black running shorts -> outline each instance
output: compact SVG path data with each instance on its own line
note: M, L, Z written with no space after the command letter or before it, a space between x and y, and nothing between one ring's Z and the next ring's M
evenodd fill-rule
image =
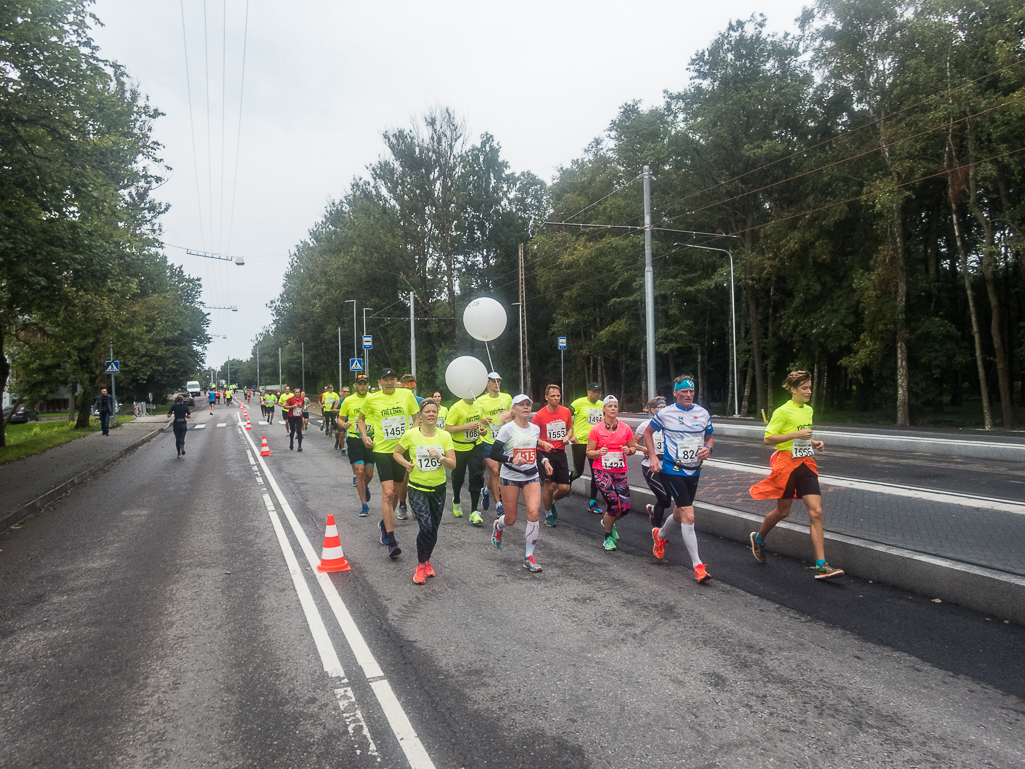
M663 472L661 477L665 486L672 496L677 507L687 507L692 506L699 480L699 475L691 476L676 475Z
M560 485L570 485L570 474L567 454L565 450L550 452L539 451L537 453L537 465L543 481L551 481ZM541 460L548 459L553 469L551 474L546 473L545 465Z

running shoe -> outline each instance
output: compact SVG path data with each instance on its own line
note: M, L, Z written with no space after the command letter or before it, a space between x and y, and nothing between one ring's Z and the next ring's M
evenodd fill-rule
M357 484L357 480L355 475L353 475L352 478L352 485L355 487Z
M347 450L344 448L342 448L341 451L341 455L343 456L347 456Z
M524 568L528 569L531 573L541 573L543 570L541 566L537 564L532 555L525 557L524 562Z
M408 511L406 503L399 502L397 513L397 518L404 521L407 517Z
M371 500L371 489L369 483L367 484L366 493L366 497L368 504Z
M428 560L424 565L425 573L428 578L432 578L436 576L436 573Z
M413 578L413 582L416 584L421 585L425 584L426 580L426 570L424 564L418 564L415 571Z
M452 508L453 516L459 518L463 515L461 504L457 502L454 502ZM472 520L472 513L471 518Z
M603 546L606 551L613 551L617 550L616 542L613 536L610 534L605 537L604 541Z
M615 525L614 524L612 531L612 536L615 542L619 542L620 536L617 529Z
M382 545L388 545L389 539L385 527L383 520L380 520L378 524L379 529L381 534L380 540Z
M757 532L751 532L749 539L753 555L758 562L763 564L766 563L766 558L764 552L764 544L756 541Z
M486 512L490 507L490 494L489 489L485 488L482 495L482 507Z
M551 508L551 512L553 516L553 517L557 518L558 516L558 512L555 504L554 501Z
M367 517L369 513L369 505L365 503L361 505L361 509L359 513L359 517Z
M389 557L393 559L397 557L402 553L397 541L393 541L388 544L388 553Z
M294 444L292 443L289 444L289 449L290 451L294 450Z
M697 564L694 569L696 581L699 583L703 583L712 578L707 572L705 564Z
M545 525L548 527L553 528L557 526L556 520L556 516L554 512L549 514L545 517Z
M504 514L504 506L499 502L496 506L496 513L499 517L500 516Z
M591 500L588 508L590 513L597 515L602 515L605 513L596 502L595 500Z
M297 452L301 453L303 450L302 446L300 445L297 450Z
M483 524L483 519L481 515L476 511L471 511L469 518L469 522L474 525L478 525L479 526Z
M655 510L654 505L650 504L645 505L646 510L649 515L649 520L652 526L655 527L659 526L660 522L656 520Z
M498 529L498 520L496 520L493 525L492 544L497 549L501 549L502 540L502 536L503 532Z
M843 570L831 568L827 563L823 565L814 567L815 575L815 579L827 579L839 577L844 575Z
M652 535L654 543L653 548L653 553L657 560L663 560L664 556L666 541L659 537L659 528L652 528Z

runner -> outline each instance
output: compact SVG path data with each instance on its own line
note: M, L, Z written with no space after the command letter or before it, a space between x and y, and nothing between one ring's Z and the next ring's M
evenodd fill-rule
M353 484L356 488L361 504L360 517L366 517L369 513L369 503L371 496L369 485L373 477L374 465L374 453L367 449L359 438L349 436L347 440L348 456L353 473ZM344 434L353 426L368 395L369 381L365 375L358 374L355 386L356 392L346 397L340 404L337 419L338 434ZM368 426L368 436L373 437L373 426Z
M348 430L339 431L337 428L337 409L341 402L350 395L350 388L347 386L342 387L337 401L335 405L336 410L333 414L332 418L332 422L335 426L334 434L335 440L335 448L341 451L342 456L346 456L347 448Z
M537 461L537 449L550 452L553 448L552 444L539 439L540 428L530 422L531 400L527 395L521 394L512 399L511 411L512 419L501 426L490 449L490 460L500 465L501 487L504 510L493 525L492 545L496 548L501 548L504 531L516 522L520 494L523 496L527 519L525 537L526 546L523 566L534 574L543 571L534 558L534 549L539 536L540 525L541 487ZM551 475L553 471L548 459L542 457L541 464L546 465L545 472Z
M448 408L441 404L441 400L442 396L440 392L433 392L433 399L438 406L439 410L437 425L439 429L444 428L448 413Z
M296 437L298 437L298 452L302 453L303 429L303 416L304 400L298 390L285 400L283 408L283 413L287 413L286 424L288 430L289 440L289 450L293 450Z
M226 388L224 393L225 401L225 405L230 407L232 404L232 392L230 388Z
M607 509L603 518L604 541L603 546L606 551L616 551L619 534L615 527L616 521L630 512L630 493L627 477L626 457L635 454L637 441L629 425L618 420L619 404L617 397L610 394L603 401L603 420L592 427L588 437L586 456L592 461L591 470L597 486L605 500Z
M452 435L456 454L456 465L451 474L453 493L452 515L458 518L463 516L460 493L468 471L469 473L469 490L471 505L469 523L480 526L484 523L478 509L483 483L483 469L484 445L480 435L483 426L483 415L480 407L474 398L465 398L458 401L449 409L446 419L445 430Z
M445 504L446 480L446 469L453 469L456 463L455 452L451 436L447 431L437 429L438 405L431 399L424 399L420 406L420 426L407 430L399 441L391 458L409 471L409 501L419 525L417 540L418 564L412 580L417 584L424 584L427 577L434 577L436 573L429 561L437 541L438 532ZM409 460L403 456L403 450L408 452Z
M267 419L268 425L272 425L276 406L277 406L278 402L277 396L273 393L268 391L266 394L267 412Z
M208 390L208 398L211 416L214 412L214 407L217 395L216 394L216 390Z
M394 533L394 516L397 503L396 486L405 481L406 473L405 468L393 459L393 453L398 442L409 426L408 418L413 417L413 428L419 424L419 410L411 390L398 387L398 378L392 369L386 368L380 373L379 383L381 390L370 395L363 403L356 423L365 447L372 450L382 488L382 519L379 523L382 544L387 544L389 557L397 557L401 552ZM373 438L367 435L368 422L373 428Z
M802 498L809 517L809 530L815 557L814 575L816 579L836 578L844 574L843 570L831 568L825 561L822 519L821 493L814 453L824 451L824 442L813 440L813 410L809 404L812 391L812 375L807 371L791 371L782 387L791 392L793 398L775 410L765 430L764 443L777 447L770 459L771 474L749 490L753 499L777 499L777 508L765 517L758 532L751 532L750 539L752 554L761 563L767 563L764 551L765 539L778 523L789 516L793 498Z
M568 428L572 421L572 416L568 408L561 405L561 390L558 385L550 384L545 388L546 406L534 415L532 422L539 427L542 437L554 447L551 452L541 451L541 457L547 460L553 472L548 475L543 462L539 468L543 482L543 509L546 526L555 528L558 514L554 502L568 496L571 487L567 455L565 450Z
M573 416L573 429L571 438L574 467L571 482L582 476L586 453L586 447L591 429L603 419L603 405L600 401L601 395L601 385L592 381L587 387L587 395L572 402L568 408ZM597 488L593 471L593 463L588 459L588 466L591 471L589 511L600 516L604 511L597 505Z
M693 502L699 480L701 463L711 455L714 446L713 429L708 412L702 407L694 403L695 388L693 376L685 375L675 379L674 392L676 404L663 409L652 416L644 433L644 439L648 456L657 456L653 436L659 429L663 432L664 450L661 473L663 482L675 501L674 514L659 528L652 529L654 555L659 560L663 559L667 538L676 530L680 530L694 567L696 579L700 584L710 579L706 566L700 560L694 522Z
M286 435L289 435L289 421L288 416L290 412L285 411L289 404L292 394L290 386L286 385L283 393L279 393L278 400L280 406L282 410L282 414L285 418L284 420Z
M647 454L646 446L638 447L644 454L642 461L642 472L649 488L655 496L656 501L654 505L648 504L646 507L652 527L661 527L664 519L665 510L673 504L671 498L665 486L660 472L660 468L664 457L663 450L663 436L661 430L656 430L654 434L655 460L654 471L651 466L651 459ZM653 416L666 407L665 399L659 396L650 400L644 409ZM650 422L650 418L637 427L637 435L642 436Z
M500 486L500 463L490 458L492 445L502 425L510 420L511 396L500 391L502 381L500 375L493 371L488 376L486 391L478 401L483 414L483 422L488 426L488 430L482 430L482 438L484 445L485 466L488 471L487 484L483 491L482 508L488 511L491 497L495 498L497 515L501 515L504 510L499 492Z
M333 385L330 384L325 386L318 399L323 419L319 430L330 438L334 430L334 421L329 412L335 410L335 406L338 399L338 394L333 390Z
M396 493L399 503L398 502L397 516L400 520L404 520L408 517L407 498L408 474L403 481L396 485ZM416 377L412 374L404 374L400 380L400 386L413 392L418 408L425 399L416 395ZM412 425L412 420L410 420L410 428Z
M308 431L309 421L310 400L306 395L305 391L301 391L300 396L302 403L303 432Z
M185 442L188 425L187 420L191 418L191 412L184 403L184 396L180 394L175 397L175 402L168 411L167 418L173 417L172 428L174 433L177 456L179 458L185 455Z

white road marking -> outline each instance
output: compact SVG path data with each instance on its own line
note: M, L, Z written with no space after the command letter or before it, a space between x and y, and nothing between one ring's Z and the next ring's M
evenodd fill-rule
M327 574L317 571L319 558L263 458L259 456L251 436L242 429L241 431L262 471L291 527L296 540L306 556L312 572L316 577L352 652L368 680L389 723L412 769L436 769L386 679L382 670Z
M258 420L258 425L263 426L267 425L269 423L265 420L260 420L259 422Z
M222 428L227 426L227 423L219 423L215 425L218 428Z
M203 424L199 424L195 425L194 429L197 430L205 429L206 425L204 422Z
M843 477L820 475L820 483L840 487L874 492L935 502L1025 515L1025 504L1010 501L951 492L930 490L918 487L882 482L860 480ZM734 469L766 476L770 473L767 467L723 460L706 460L704 464L725 469Z
M300 566L296 558L270 496L266 491L261 491L262 497L303 610L312 636L321 658L324 669L330 677L339 679L342 684L349 683ZM333 689L338 701L351 739L358 741L354 732L358 729L368 745L367 752L380 760L377 749L350 686ZM256 464L253 459L253 452L246 450L246 456L256 473Z

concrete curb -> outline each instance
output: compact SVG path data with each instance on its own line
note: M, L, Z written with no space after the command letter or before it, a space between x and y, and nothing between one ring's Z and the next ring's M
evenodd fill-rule
M28 503L1 517L0 518L0 534L34 513L40 510L52 501L62 496L76 486L88 480L121 458L153 438L159 433L167 430L169 426L165 425L151 431L110 457L105 459Z
M848 574L916 592L1025 625L1025 577L833 533L825 532L826 550L831 562ZM725 507L696 501L695 506L701 512L696 518L696 529L748 545L751 530L756 531L764 517ZM807 527L783 521L775 528L771 537L770 552L808 561L814 560ZM631 512L645 514L644 506L656 500L649 489L631 486ZM588 495L590 479L585 476L573 482L573 492Z

